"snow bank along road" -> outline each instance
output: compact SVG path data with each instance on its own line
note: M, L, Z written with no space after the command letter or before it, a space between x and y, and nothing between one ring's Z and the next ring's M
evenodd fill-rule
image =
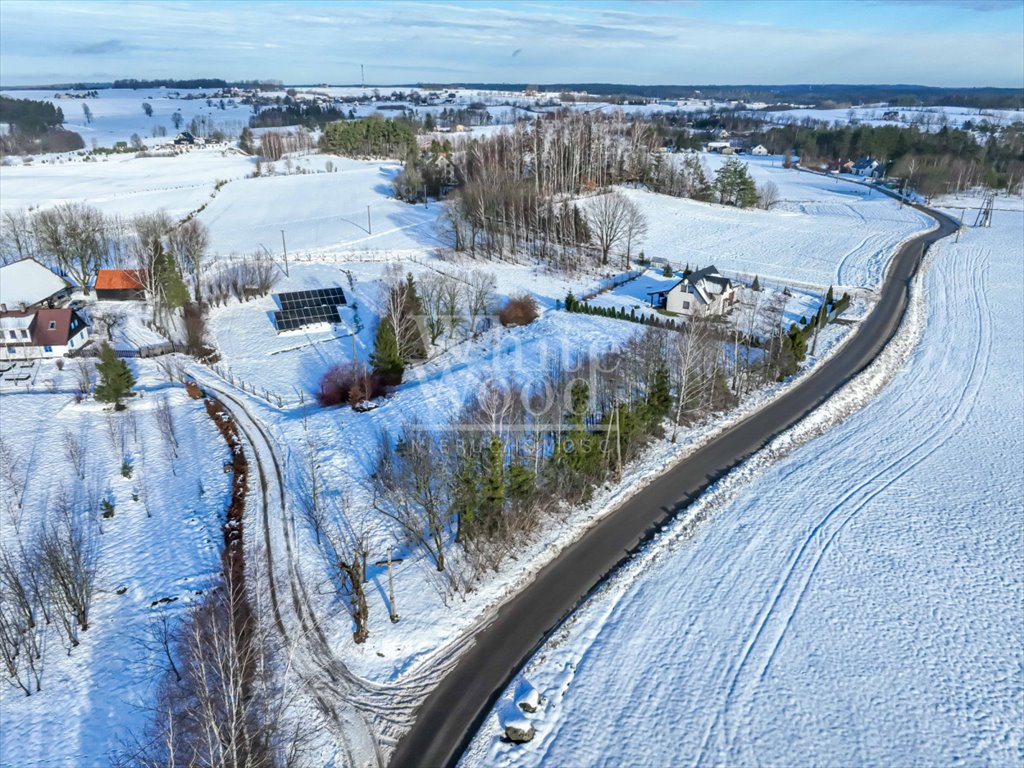
M947 239L933 250L924 280L915 280L908 324L865 375L892 379L870 403L801 447L799 436L845 412L846 401L878 389L860 377L766 451L760 454L694 505L638 558L616 572L528 663L523 672L546 700L535 718L537 736L527 747L499 743L500 724L515 711L511 684L462 759L461 767L528 768L545 765L758 766L1018 766L1024 763L1024 407L1024 341L1020 333L1024 210L996 214L992 228L970 229L957 245ZM707 510L715 516L696 530L686 523Z
M771 438L795 424L869 364L893 336L907 305L909 280L918 269L927 246L955 232L958 224L945 215L921 208L937 220L939 226L908 241L893 257L878 303L851 340L814 373L768 407L734 426L649 485L597 524L553 562L540 571L534 581L499 610L493 622L474 638L475 643L418 710L414 726L398 745L390 763L396 767L453 765L509 680L539 645L599 582L648 537L697 497L707 486L767 443Z

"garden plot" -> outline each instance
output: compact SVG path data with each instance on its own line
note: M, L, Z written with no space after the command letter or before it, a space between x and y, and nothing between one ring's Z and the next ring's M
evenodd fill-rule
M190 399L181 387L165 385L155 374L156 365L147 361L132 362L140 381L126 411L117 414L92 401L76 403L78 361L66 359L63 371L51 360L39 361L38 385L30 391L0 396L4 471L1 476L0 542L7 553L45 527L61 524L65 508L82 525L95 549L96 580L88 630L79 633L81 644L69 654L55 624L47 629L40 691L28 696L5 682L0 693L4 737L0 765L24 768L108 764L112 751L123 748L122 740L142 735L167 663L151 632L163 615L174 621L220 579L221 522L228 499L230 477L221 470L229 451L199 401ZM160 414L165 401L177 441L176 457Z

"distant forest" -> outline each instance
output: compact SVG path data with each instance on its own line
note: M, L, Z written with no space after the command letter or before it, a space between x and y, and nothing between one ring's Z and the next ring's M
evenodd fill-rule
M282 88L282 83L278 81L261 81L257 80L243 81L227 81L215 78L202 78L181 80L175 79L155 79L151 80L130 78L116 80L109 86L114 89L139 89L162 88L185 89L213 89L236 88L263 90L276 90Z
M62 110L48 102L0 96L0 123L11 125L9 133L0 137L0 154L31 152L67 151L82 148L84 144L79 134L61 129L65 119Z
M700 98L739 101L790 102L825 107L838 107L885 102L894 106L960 106L976 108L1024 109L1024 90L1008 88L948 88L908 85L795 84L791 85L652 85L593 83L558 83L529 86L525 83L463 83L461 87L485 90L523 90L531 86L541 92L556 94L565 91L585 91L590 94L613 97L680 98ZM423 85L427 87L447 88L455 85Z

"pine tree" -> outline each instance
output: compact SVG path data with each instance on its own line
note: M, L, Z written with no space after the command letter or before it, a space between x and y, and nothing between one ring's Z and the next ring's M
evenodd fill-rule
M504 505L506 487L505 468L505 444L498 436L493 436L488 444L484 458L483 476L481 486L481 502L488 521L496 519L501 513Z
M750 289L755 292L761 292L761 287L759 282L759 278L756 274Z
M670 263L666 261L662 271L662 276L669 278L674 277L674 272Z
M825 303L826 306L832 306L834 303L834 296L833 287L830 285L826 296Z
M385 318L379 323L374 340L374 349L371 354L370 359L374 374L380 377L383 383L388 386L396 386L401 383L404 373L404 362L399 351L399 347L395 330L390 320Z
M104 343L100 350L100 361L97 365L97 371L100 377L100 382L95 388L94 394L97 401L110 403L114 403L117 410L123 409L120 400L128 394L135 382L134 376L124 361L118 358L114 350L108 343Z
M158 286L164 305L171 309L179 309L185 306L190 300L188 289L171 256L164 252L156 261L155 265Z

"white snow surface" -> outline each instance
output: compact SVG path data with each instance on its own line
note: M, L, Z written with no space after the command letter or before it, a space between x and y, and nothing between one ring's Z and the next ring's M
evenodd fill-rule
M1022 462L1024 359L1019 305L1024 214L997 211L992 229L967 229L958 245L947 240L936 246L896 340L871 368L820 410L723 480L578 610L523 669L546 703L543 711L530 716L538 735L528 746L500 743L500 716L517 691L515 682L501 698L461 762L464 766L601 765L1018 765L1024 758L1024 478ZM876 399L830 428L883 387Z
M666 257L677 269L688 263L693 267L715 264L723 274L754 276L790 285L801 283L814 286L874 287L880 284L894 247L909 236L932 226L931 219L910 206L901 209L896 201L862 185L782 167L780 157L743 157L757 184L772 182L779 188L780 204L768 211L713 205L635 190L626 191L647 217L649 232L641 246L647 257ZM703 154L711 176L728 158L713 154Z
M107 765L111 755L143 736L167 662L150 634L153 621L166 614L175 623L203 592L220 583L221 525L228 502L231 478L220 468L229 450L199 401L190 399L181 386L169 386L158 377L154 362L133 361L139 381L127 412L114 413L91 400L75 404L73 360L60 372L52 360L45 360L36 376L38 390L0 394L0 421L4 443L17 459L17 477L28 477L23 513L17 516L6 502L0 514L0 539L9 551L17 547L19 532L26 537L42 525L57 522L56 501L63 487L93 523L98 569L89 629L80 633L81 644L68 654L54 625L48 633L41 690L27 697L5 679L0 687L0 765L4 768L41 768ZM177 458L173 458L156 417L157 403L168 397L179 445ZM65 433L75 436L85 448L84 479L77 477L65 450ZM108 424L125 425L126 453L115 447ZM114 503L114 515L104 520L99 513L101 498ZM0 485L5 502L13 498L6 471ZM131 479L121 476L123 458L133 465ZM137 440L128 421L133 415L137 423Z

